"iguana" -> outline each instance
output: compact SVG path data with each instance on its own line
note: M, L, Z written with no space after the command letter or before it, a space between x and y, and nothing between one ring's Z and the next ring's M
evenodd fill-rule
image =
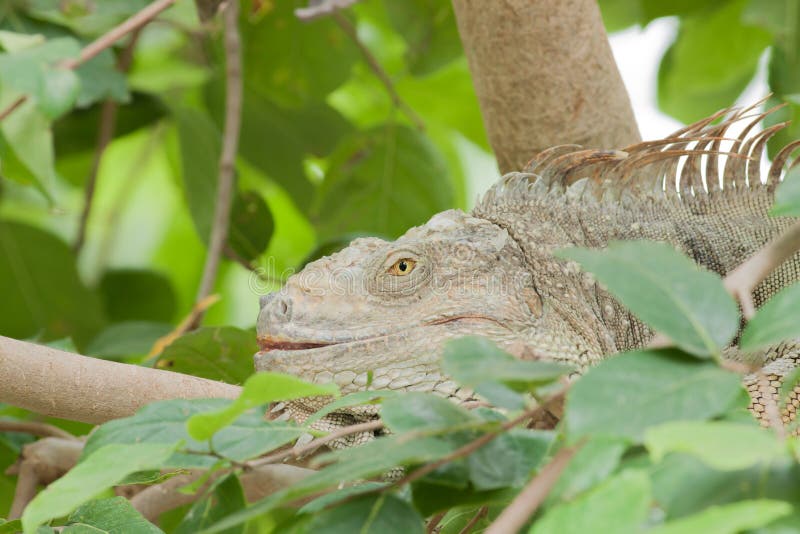
M575 145L558 146L539 153L523 171L502 176L469 214L456 210L443 211L391 243L374 237L357 239L344 250L310 263L279 291L262 297L257 331L261 350L256 356L256 369L286 372L317 382L335 381L345 393L364 389L371 377L371 388L433 392L463 400L472 395L441 374L438 363L445 340L469 334L486 336L520 357L567 362L583 370L610 354L647 345L654 333L573 263L554 258L553 251L566 246L605 247L610 241L644 238L668 242L709 269L723 276L794 222L792 218L767 216L786 161L800 141L790 144L777 155L762 184L760 163L766 140L786 124L773 126L753 135L749 132L768 113L752 114L752 108L724 110L660 140L641 143L618 150L587 150ZM776 396L780 378L800 361L800 342L773 347L764 356L769 384L746 378L756 415L764 411L764 396ZM800 254L795 254L755 289L754 300L759 305L781 288L800 279ZM329 428L375 417L374 406L330 414L318 425ZM288 404L292 417L301 421L320 407L321 399L306 399ZM729 125L740 122L744 130L724 154L720 148ZM793 398L783 418L795 418L797 398ZM735 346L728 350L736 358Z

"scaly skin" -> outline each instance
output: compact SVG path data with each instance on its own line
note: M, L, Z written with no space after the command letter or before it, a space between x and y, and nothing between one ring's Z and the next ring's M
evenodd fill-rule
M723 189L704 177L714 176L719 154L718 142L729 122L742 119L746 111L731 113L729 121L709 128L710 119L686 128L666 140L641 144L618 151L582 150L575 146L557 147L539 155L524 173L510 173L491 189L470 215L454 210L441 213L393 242L361 238L339 253L310 264L290 279L282 290L264 298L257 328L262 351L256 356L256 368L294 374L315 382L335 381L345 393L363 389L373 373L372 388L435 392L463 400L471 396L439 373L438 359L445 341L465 334L485 335L520 357L573 363L582 370L606 355L646 345L653 333L573 263L555 259L552 251L567 246L603 248L612 240L645 238L669 242L709 269L724 275L794 222L788 218L770 218L767 214L787 153L778 157L765 185L758 182L758 160L768 133L739 141L730 149L748 157L729 157L723 173ZM800 279L800 253L765 280L754 293L757 305L782 288ZM764 353L765 372L776 381L799 362L800 345L789 343ZM373 409L366 408L330 415L320 426L337 426L376 416ZM754 376L745 381L754 399L754 412L763 412L764 398L776 395L775 384L757 384ZM300 421L324 403L324 399L309 399L289 404L291 415ZM703 173L699 151L712 154ZM675 171L680 158L686 161L680 174ZM793 408L783 416L794 418Z

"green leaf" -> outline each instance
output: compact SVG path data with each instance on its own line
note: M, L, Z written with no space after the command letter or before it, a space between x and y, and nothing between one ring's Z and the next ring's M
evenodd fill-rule
M407 46L404 56L411 73L417 76L423 76L431 73L460 56L463 52L452 6L449 0L384 0L392 26L405 38Z
M421 533L425 532L423 518L405 501L392 494L380 493L362 497L323 511L316 513L307 527L307 532L312 532L316 534L348 534L357 532L361 534L384 534L388 532Z
M555 253L559 257L576 261L586 270L590 271L617 298L638 317L652 328L667 335L679 347L697 356L719 355L730 342L738 329L739 321L738 309L733 299L723 286L718 276L702 268L678 252L670 244L643 241L613 242L605 250L563 249Z
M221 380L229 383L240 384L253 374L253 356L258 350L255 334L251 331L243 330L233 327L203 327L182 336L166 347L159 357L155 366L173 371L214 380Z
M55 143L55 151L59 158L80 153L92 152L96 146L96 134L100 121L102 105L96 104L87 109L78 109L63 117L53 124ZM121 137L154 123L165 116L166 109L161 101L153 95L141 93L133 93L129 102L118 107L116 117L114 138ZM81 175L81 180L86 178Z
M775 216L791 216L796 217L800 216L800 168L795 167L789 171L784 179L777 188L775 194L775 202L770 211L770 215Z
M743 424L720 421L705 422L693 421L676 421L649 428L645 433L644 442L654 462L660 462L665 455L671 452L682 452L696 456L713 468L720 470L740 470L760 463L772 461L786 452L783 444L770 432L754 424Z
M69 534L83 532L105 533L124 532L128 534L153 534L162 533L163 531L147 520L123 497L115 497L105 499L93 500L81 506L70 515L66 527L62 532Z
M310 416L304 421L304 425L308 426L321 419L327 414L349 407L375 403L391 397L397 396L400 392L393 390L373 390L369 391L361 391L345 395L334 401L325 405L324 407Z
M75 104L81 89L80 79L74 71L61 68L54 68L44 72L41 82L43 86L37 95L39 107L49 119L55 119L67 113Z
M588 532L604 532L631 533L640 531L646 522L650 508L651 498L650 482L645 472L641 471L628 470L617 475L571 502L558 505L547 511L543 517L535 522L529 531L532 534L582 534Z
M468 456L467 461L469 469L469 475L475 489L479 491L522 486L528 481L533 471L539 467L553 441L553 434L549 432L518 428L514 428L500 435Z
M193 415L226 406L231 402L221 399L206 399L184 400L157 401L143 407L133 416L105 423L92 433L82 453L83 458L102 447L111 444L142 443L171 443L181 440L185 445L181 448L198 453L206 453L211 451L208 441L195 441L186 431L186 422ZM230 425L215 435L212 443L215 453L236 461L244 461L274 449L294 440L307 431L291 422L265 421L260 413L247 413L238 418ZM208 468L218 460L214 457L197 454L185 454L178 451L164 465L179 468Z
M783 289L771 298L758 310L756 314L747 324L742 334L740 342L740 349L747 351L752 351L795 338L800 337L800 323L797 319L796 312L800 307L800 283L796 283Z
M52 0L29 0L27 8L28 14L35 18L64 26L80 35L89 36L99 36L129 17L142 9L148 4L148 0L105 0L101 2L87 2L80 0L74 0L62 2L56 2Z
M319 512L345 499L350 499L355 496L365 493L370 493L384 488L389 484L386 482L371 482L367 481L351 486L344 487L318 497L305 504L300 508L299 513L304 514L310 514Z
M362 446L344 449L315 458L320 463L338 460L288 488L263 499L245 509L231 515L205 530L204 534L219 532L264 514L282 504L317 492L322 489L334 487L348 481L369 479L386 473L398 466L418 464L438 459L453 451L458 445L439 438L400 436L394 435L370 441Z
M207 245L213 223L217 192L221 143L221 134L209 116L194 109L184 108L175 113L178 127L184 193L195 228L201 241ZM251 191L244 193L234 190L234 198L232 202L227 244L237 254L247 261L252 261L265 250L273 231L273 221L268 207L259 194ZM263 136L257 136L263 143Z
M693 516L673 521L648 531L653 534L732 534L765 526L774 520L792 513L792 505L784 501L768 500L753 500L751 501L743 501L722 506L711 507Z
M213 220L218 178L221 133L206 114L191 108L181 108L174 113L178 129L183 187L184 195L198 235L201 241L207 245Z
M51 234L24 224L0 221L0 280L4 280L3 293L3 304L0 308L0 334L20 339L36 336L44 341L71 336L78 347L82 348L102 326L104 321L98 298L81 281L76 268L74 255L65 244Z
M307 177L303 167L303 160L310 155L318 157L327 156L343 137L352 133L353 127L340 113L324 102L314 102L300 108L284 108L255 91L245 88L243 95L243 109L239 151L242 157L286 190L296 205L303 210L307 209L316 190ZM206 86L206 101L219 129L223 123L224 85L219 77Z
M590 369L571 389L567 397L565 415L567 433L573 441L582 436L591 434L623 437L641 442L647 428L664 422L678 420L702 420L717 416L730 409L733 402L740 398L741 383L738 375L720 368L714 363L694 360L675 350L657 351L634 351L610 358Z
M252 375L244 384L242 392L239 397L225 408L195 415L190 418L187 424L188 433L196 440L208 440L217 432L234 421L237 417L248 409L268 403L281 400L289 400L313 396L339 396L338 386L331 384L311 384L289 375L265 372Z
M50 128L50 122L37 107L35 101L27 100L0 123L0 156L4 162L0 170L2 177L24 184L33 183L48 199L56 178L54 166L53 138ZM6 88L0 82L0 109L7 109L17 101L21 94Z
M28 48L38 46L45 42L45 37L40 34L30 34L17 32L13 32L4 30L0 30L0 47L6 52L10 52L11 53Z
M251 262L257 259L266 249L274 230L274 221L270 210L262 196L254 191L244 191L236 194L232 204L229 234L227 244L237 256Z
M449 400L432 394L411 392L386 399L381 408L381 417L388 428L397 433L426 430L434 430L481 423L480 419L467 410L458 406Z
M769 32L760 27L746 25L741 22L742 12L748 0L736 0L719 4L716 10L701 13L683 19L677 39L664 56L659 69L658 90L659 108L684 122L693 122L731 104L746 87L754 75L760 55L772 40Z
M94 337L84 350L84 354L107 359L120 359L131 356L144 356L148 354L158 339L170 333L173 329L172 325L165 323L138 321L132 321L113 324L101 331L98 335Z
M572 366L552 362L534 361L522 361L499 349L496 344L484 337L470 336L451 341L445 346L442 363L443 372L457 382L472 389L495 405L511 409L519 409L525 406L524 398L516 393L520 391L530 391L539 386L550 383L573 370Z
M393 237L399 236L410 227L422 224L436 213L452 207L453 197L452 187L447 177L447 168L440 155L429 141L420 133L404 126L386 125L356 135L345 140L330 157L330 165L312 209L312 217L323 240L350 232L366 232Z
M42 111L49 115L48 111L60 111L53 117L70 108L77 98L80 84L74 72L56 68L57 63L65 59L77 56L81 47L76 39L68 37L48 39L40 45L19 50L14 53L0 53L0 82L33 97Z
M0 518L0 534L16 534L22 530L22 524L19 519L7 521Z
M120 103L128 103L131 99L128 89L125 75L117 69L115 55L109 50L105 50L93 58L79 66L75 71L80 79L80 91L77 97L76 106L80 108L85 108L95 103L110 99Z
M97 450L92 454L86 457L61 478L52 483L35 497L26 508L22 517L22 522L25 532L34 531L36 527L52 519L66 515L83 503L119 482L131 473L149 469L160 468L177 447L178 443L166 444L141 443L125 445L109 445Z
M609 33L621 30L633 25L641 24L644 16L642 4L641 0L600 0L598 2L606 29Z
M99 288L102 295L106 314L110 321L114 322L133 321L151 321L169 323L175 318L177 304L177 297L168 277L157 271L141 269L113 269L104 272L100 281Z
M771 499L797 501L800 497L800 490L796 483L800 474L800 470L795 462L786 456L768 464L763 464L739 471L721 471L713 469L696 457L678 453L668 454L660 463L651 467L651 479L653 483L653 494L668 519L674 519L701 512L712 506L750 499Z
M244 508L246 504L241 484L236 474L229 474L215 483L208 496L195 502L175 531L175 534L193 534L205 527L234 512ZM243 528L229 530L230 534L242 532Z
M349 77L351 68L360 55L355 45L329 16L309 23L301 21L294 15L294 8L305 7L303 0L287 0L268 4L253 2L251 10L243 8L243 13L250 13L247 21L241 25L243 56L243 71L247 73L248 86L276 102L288 107L298 107L312 101L320 101ZM275 54L264 54L265 50L282 51Z
M592 438L579 449L564 470L548 496L547 502L552 503L556 501L571 501L588 489L605 480L616 470L621 458L627 447L627 443L621 439L601 436Z

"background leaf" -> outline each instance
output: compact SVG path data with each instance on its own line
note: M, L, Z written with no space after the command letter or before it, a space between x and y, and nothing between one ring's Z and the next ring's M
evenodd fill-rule
M738 327L738 310L732 298L724 288L718 276L700 267L676 251L670 244L640 241L612 243L604 250L574 249L562 249L555 254L559 257L574 260L591 273L616 297L638 317L652 328L665 334L682 349L699 356L719 354L732 339Z
M722 369L710 362L695 361L671 350L664 351L631 352L610 358L589 370L571 389L565 408L566 431L573 441L582 436L591 434L621 437L641 441L647 428L663 422L675 420L703 420L722 414L738 399L741 386L738 375Z

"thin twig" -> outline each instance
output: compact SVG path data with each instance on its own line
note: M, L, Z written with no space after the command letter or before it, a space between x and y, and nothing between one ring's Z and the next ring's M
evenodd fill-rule
M219 174L213 223L203 273L196 300L202 302L211 292L215 283L224 245L227 240L235 169L235 161L238 148L242 102L242 84L240 42L238 23L239 1L231 1L224 7L226 71L226 88L225 121L219 167ZM201 313L195 324L199 324L202 319Z
M293 11L295 15L300 21L308 22L331 14L335 11L341 10L350 7L361 0L323 0L319 1L311 0L307 8L298 8Z
M117 102L111 99L106 99L102 105L98 131L97 147L96 147L91 169L84 192L84 206L80 217L76 240L73 246L74 253L78 254L84 245L87 226L93 201L97 178L104 153L113 138L116 127L116 119L118 106ZM117 67L120 72L125 73L129 70L132 61L134 49L141 31L141 27L133 31L128 43L120 56Z
M503 534L517 532L535 512L544 500L580 446L561 449L549 463L533 478L485 531L485 534Z
M800 222L796 222L774 240L767 244L751 257L728 274L724 280L725 287L741 304L743 313L746 319L752 318L755 313L755 309L752 292L770 273L800 250Z
M33 463L23 461L20 466L17 483L14 496L8 518L11 520L20 518L26 507L33 499L36 495L38 490L39 481L35 466Z
M482 506L474 516L470 520L459 532L459 534L469 534L471 531L480 520L488 514L488 506Z
M0 113L0 121L4 120L8 116L11 114L23 104L27 101L27 95L23 95L19 97Z
M400 479L392 485L386 487L399 486L411 483L438 469L442 466L455 460L468 456L488 443L506 431L529 419L535 419L543 413L552 402L566 394L566 389L560 391L548 399L534 408L526 411L519 416L502 424L499 430L485 434L470 442L460 447L449 454L435 461L425 465Z
M29 421L20 421L0 420L0 432L16 432L28 434L39 437L58 437L66 439L77 439L76 437L62 429L48 423Z
M358 433L372 431L380 429L384 427L383 421L377 420L342 427L322 437L316 439L300 447L296 447L267 456L247 463L246 465L251 468L256 468L268 464L277 463L292 457L298 458L328 443L346 436Z
M426 529L426 534L432 534L439 531L438 527L440 523L445 516L447 512L445 511L437 514L432 517L427 524Z
M358 36L356 29L347 18L337 11L334 11L330 14L340 27L351 39L359 49L372 72L385 87L394 105L403 111L419 130L424 130L425 126L422 119L409 105L405 103L397 92L389 76L368 48L363 44Z
M96 56L111 46L119 39L145 25L178 0L157 0L106 33L82 49L77 58L73 58L62 61L58 66L70 70L74 69ZM28 99L28 95L23 95L0 113L0 122L17 109Z
M157 0L132 16L91 43L82 49L78 57L64 61L61 65L64 68L73 69L81 65L99 54L124 36L137 30L145 25L178 0Z

